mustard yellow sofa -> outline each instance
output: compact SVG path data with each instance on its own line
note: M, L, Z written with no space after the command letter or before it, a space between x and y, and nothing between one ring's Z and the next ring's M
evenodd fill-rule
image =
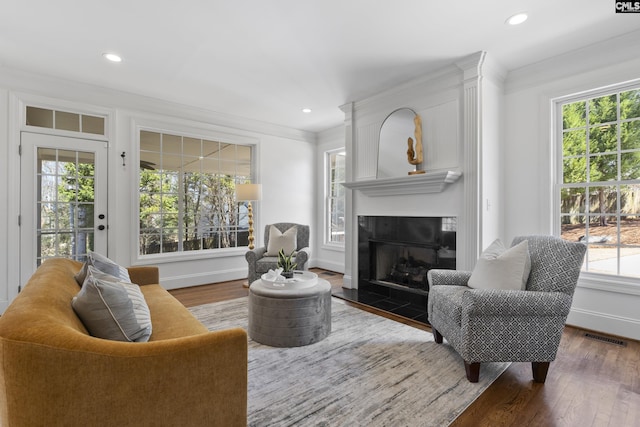
M0 318L0 425L8 427L67 426L247 426L247 334L240 328L210 332L180 303L159 285L157 267L132 267L128 269L132 282L139 284L150 310L153 331L149 341L144 343L110 341L90 336L72 308L71 300L81 290L74 277L83 264L67 259L50 259L43 263Z

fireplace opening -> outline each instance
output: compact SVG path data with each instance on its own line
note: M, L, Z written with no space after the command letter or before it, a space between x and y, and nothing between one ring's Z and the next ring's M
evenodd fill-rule
M394 243L390 243L370 241L372 256L376 259L372 263L372 281L382 285L389 284L393 284L421 290L428 291L427 272L437 264L437 253L433 248L412 246Z
M402 311L412 313L411 318L417 317L426 323L426 311L429 289L427 274L430 269L456 269L456 235L457 221L456 217L401 217L379 216L358 216L358 292L360 300L377 301L380 308L403 315Z

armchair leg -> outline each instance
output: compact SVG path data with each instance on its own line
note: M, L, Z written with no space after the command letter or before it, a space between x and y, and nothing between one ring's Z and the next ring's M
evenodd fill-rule
M539 383L545 383L546 378L549 368L550 362L531 362L534 382Z
M480 365L479 361L474 363L469 363L465 361L464 363L466 372L466 375L469 382L473 383L477 383L479 379Z
M432 326L432 332L434 336L434 341L439 344L442 344L443 340L443 336L434 328Z

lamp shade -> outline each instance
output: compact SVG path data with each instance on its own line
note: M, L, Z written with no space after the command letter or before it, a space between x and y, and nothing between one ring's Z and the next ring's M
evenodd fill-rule
M262 188L261 184L236 184L236 199L240 201L256 201L261 200L262 192Z

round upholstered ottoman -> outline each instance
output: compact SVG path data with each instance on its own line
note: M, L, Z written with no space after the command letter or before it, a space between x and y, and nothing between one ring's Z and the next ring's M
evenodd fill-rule
M250 285L249 293L248 334L256 342L275 347L294 347L303 346L315 343L327 337L331 331L331 285L325 280L319 278L314 286L301 289L275 289L264 284L259 278Z

